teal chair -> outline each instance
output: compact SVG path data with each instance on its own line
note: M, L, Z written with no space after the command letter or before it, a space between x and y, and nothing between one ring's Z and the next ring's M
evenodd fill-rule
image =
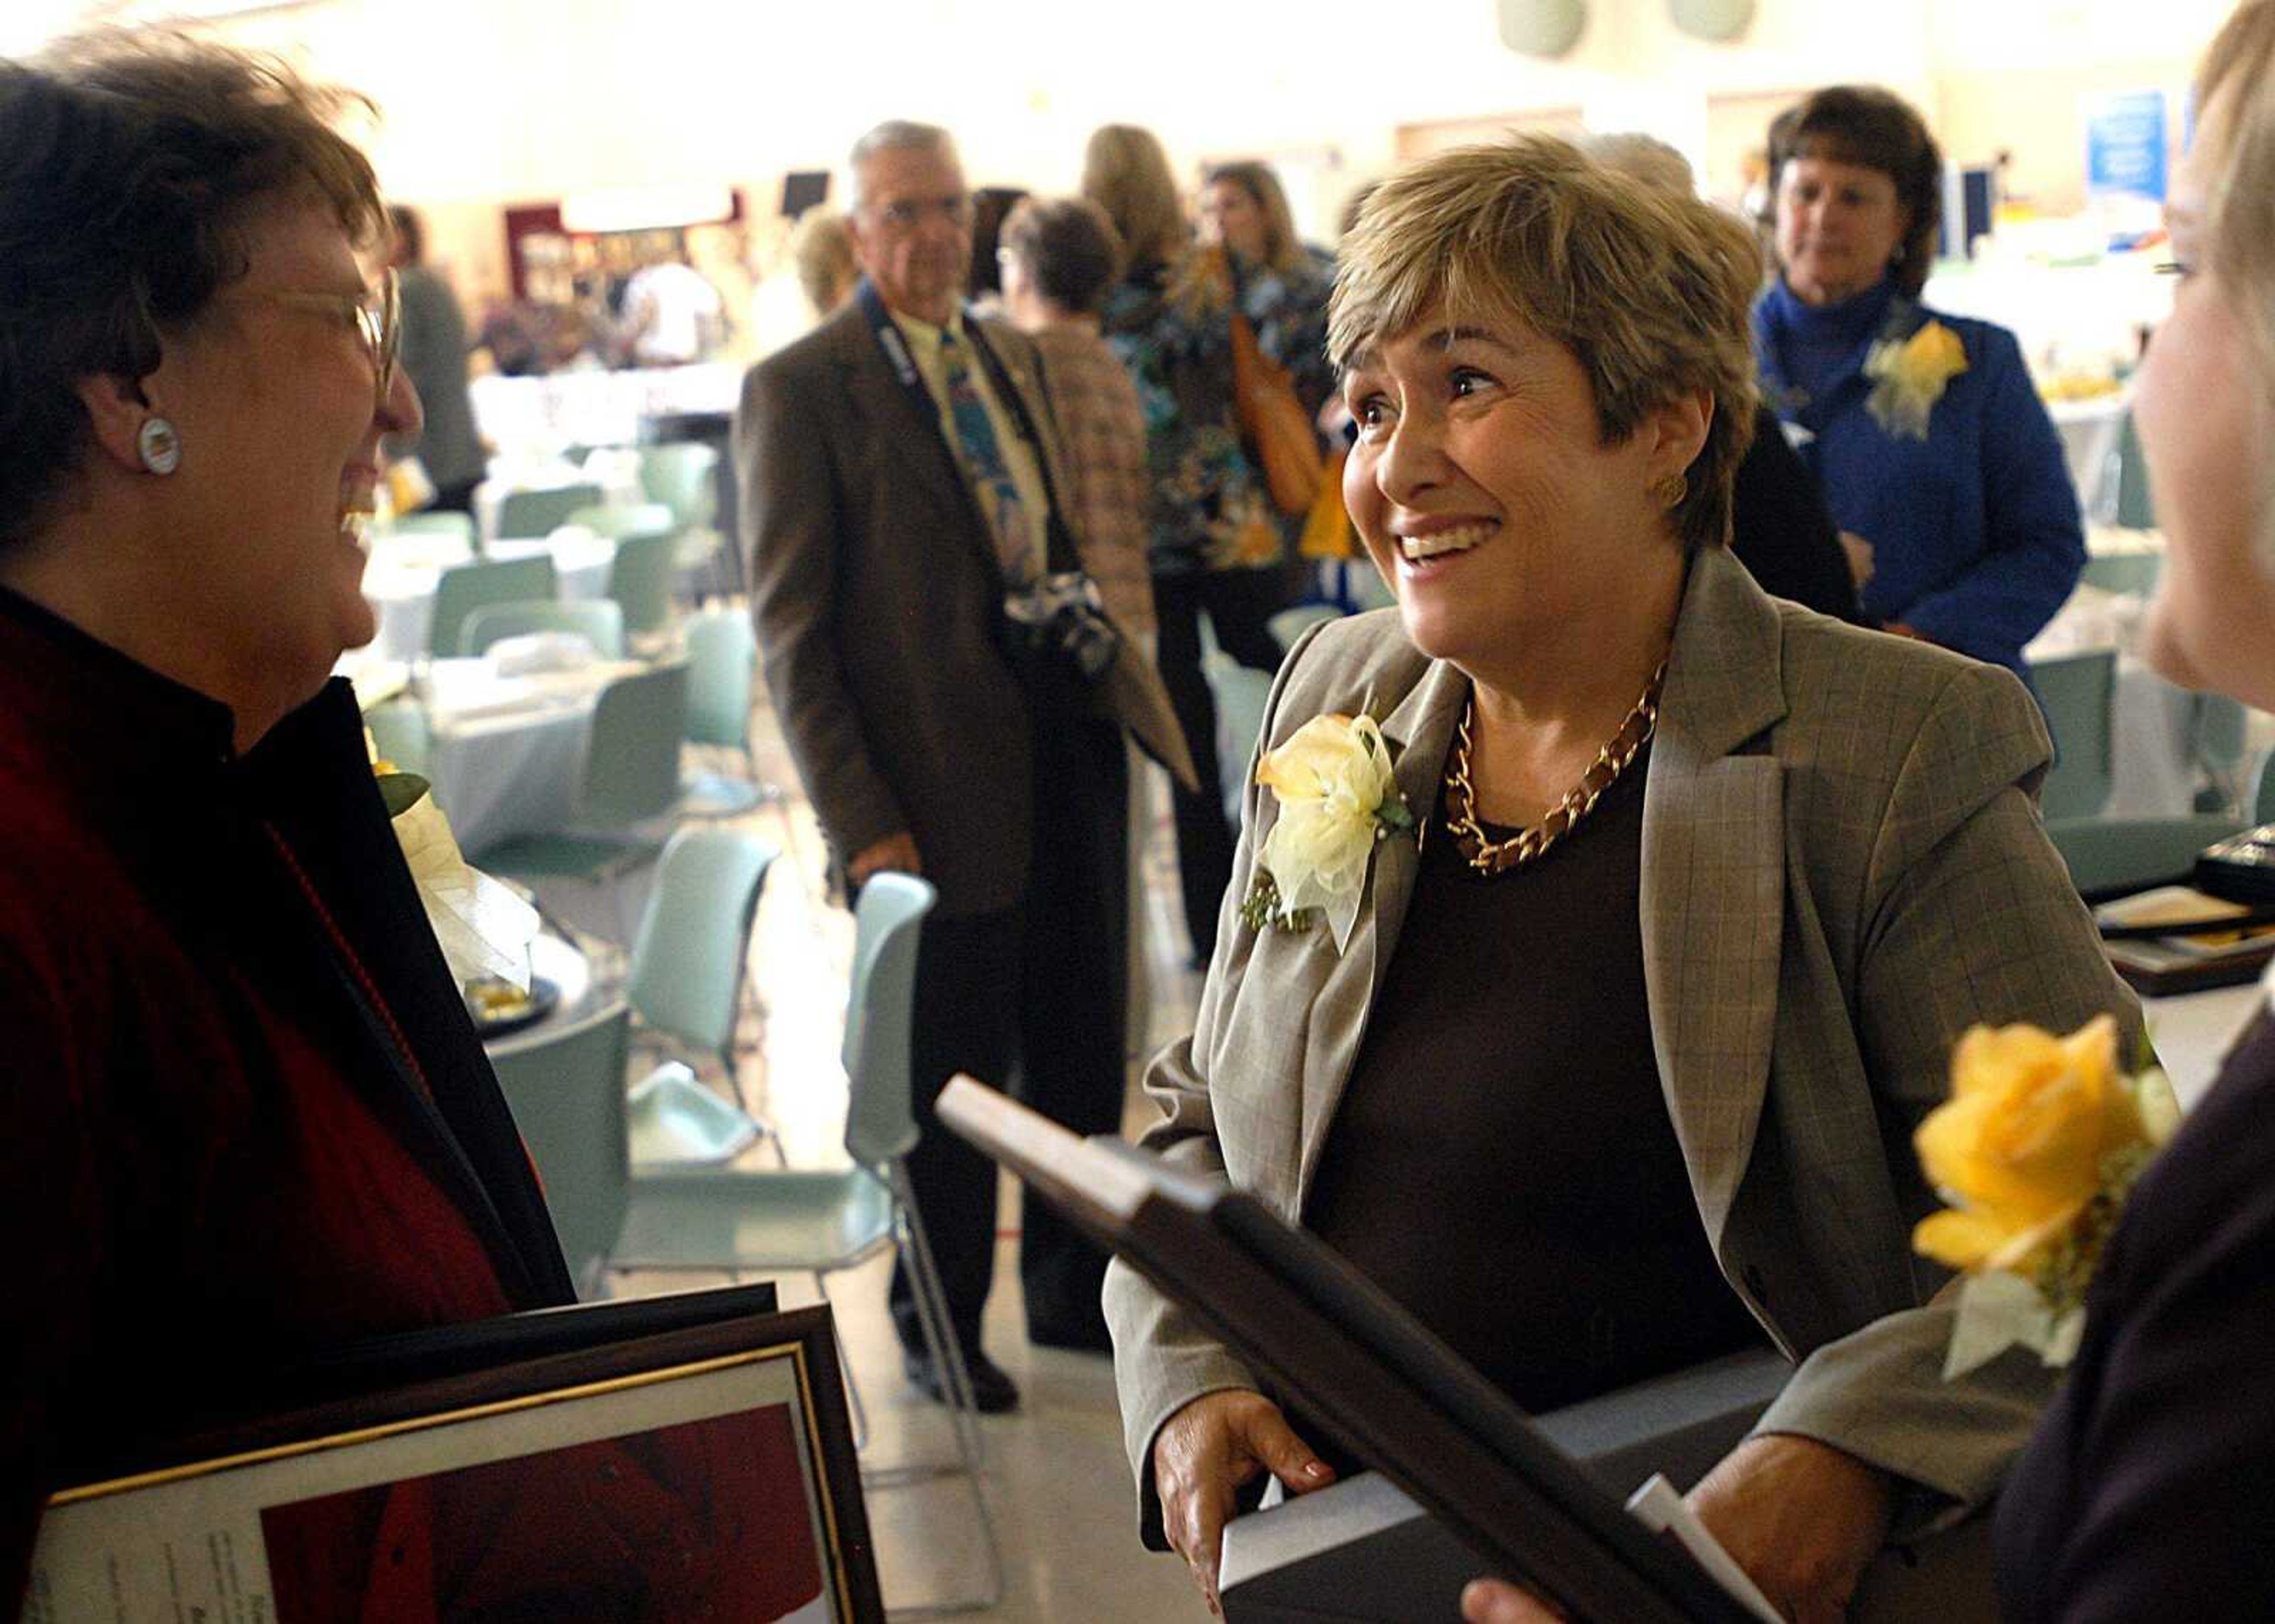
M2145 530L2156 528L2155 509L2137 431L2129 411L2120 433L2118 448L2118 484L2115 522L2120 527Z
M617 540L606 594L620 606L628 638L663 632L670 624L676 536L670 531L629 533Z
M711 446L695 442L675 442L641 447L639 453L639 480L649 500L664 504L674 514L675 528L684 530L703 529L714 524L717 509L717 451Z
M1212 695L1216 721L1215 741L1220 781L1228 821L1236 829L1240 825L1243 803L1274 677L1230 658L1219 648L1204 626L1202 669Z
M403 773L427 774L431 757L431 737L427 714L419 704L404 697L382 702L364 714L363 720L381 759L389 761Z
M2248 709L2240 700L2222 694L2193 694L2189 699L2188 744L2190 761L2207 786L2198 790L2195 808L2196 812L2224 813L2243 810L2245 761L2249 750Z
M2112 716L2116 668L2115 653L2103 650L2031 663L2029 672L2057 750L2056 760L2044 784L2041 810L2047 821L2095 817L2103 810L2113 788Z
M731 827L683 828L666 844L632 949L626 997L644 1030L714 1064L735 1101L731 1107L681 1064L666 1064L631 1091L631 1154L637 1167L729 1161L767 1132L749 1113L737 1067L736 1032L746 991L749 948L757 905L776 850L754 835Z
M500 1054L495 1066L514 1117L545 1184L548 1208L582 1286L613 1268L812 1273L827 1301L827 1277L898 1245L910 1263L925 1342L966 1403L951 1409L960 1474L966 1477L987 1553L992 1584L985 1596L921 1611L967 1611L995 1605L1003 1590L1000 1550L979 1482L983 1454L962 1354L949 1329L937 1271L905 1172L904 1159L918 1141L909 1066L916 956L921 922L935 900L932 887L916 877L886 872L865 884L858 901L843 1053L850 1091L844 1144L853 1166L835 1170L725 1169L631 1176L623 1083L629 1010L618 1004L539 1048ZM869 1473L873 1486L937 1473L928 1468ZM862 1405L849 1368L848 1390L858 1418Z
M604 600L545 600L485 605L468 613L461 625L459 653L470 656L480 655L503 638L544 632L567 632L584 637L603 659L618 660L624 654L622 610L613 601Z
M551 600L557 596L557 578L552 557L541 555L525 558L474 562L444 570L439 578L429 637L429 652L438 658L457 655L462 647L465 619L475 609L493 605Z
M2160 885L2188 882L2196 855L2204 848L2237 833L2243 827L2238 820L2221 816L2179 816L2161 818L2048 820L2047 833L2068 867L2074 885L2086 902L2099 903Z
M672 533L679 528L669 507L652 502L628 505L594 505L582 508L571 514L563 523L586 528L601 536L618 540L633 535Z
M2152 592L2162 568L2162 554L2151 551L2092 555L2088 558L2081 575L2081 582L2112 593L2134 594L2144 597Z
M678 761L686 699L686 666L677 662L621 677L608 684L596 700L578 802L563 831L515 836L468 857L476 868L525 881L566 879L613 888L625 874L659 859L665 842L639 827L675 809L678 795ZM618 940L625 935L619 910Z
M695 615L686 622L686 649L690 672L687 741L694 745L737 752L749 767L747 779L700 771L692 773L683 780L683 810L691 817L732 817L780 797L779 789L760 782L750 739L750 721L757 670L757 641L747 613L717 608Z
M546 1205L580 1299L600 1295L626 1220L631 1181L624 1088L629 1043L629 1008L619 1001L561 1031L544 1030L490 1046L489 1060L521 1137L541 1179Z
M1341 617L1341 611L1332 605L1319 602L1298 604L1270 616L1267 626L1283 654L1291 649L1303 634L1315 624Z
M453 510L446 511L424 510L397 515L389 524L392 533L403 536L438 537L464 542L470 548L475 547L478 539L474 520L467 514Z
M543 489L508 492L499 502L495 535L501 540L544 539L569 520L579 510L599 505L604 494L599 486L584 482Z

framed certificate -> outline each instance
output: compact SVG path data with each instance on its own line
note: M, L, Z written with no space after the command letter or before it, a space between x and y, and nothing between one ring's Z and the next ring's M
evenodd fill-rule
M942 1123L1017 1174L1026 1185L1192 1311L1351 1453L1367 1462L1474 1552L1476 1567L1520 1580L1576 1617L1629 1624L1751 1624L1756 1615L1690 1556L1651 1532L1523 1411L1320 1241L1281 1220L1251 1195L1177 1171L1116 1138L1084 1139L967 1076L953 1078L934 1107Z
M242 1624L492 1624L543 1620L865 1624L884 1618L828 1310L735 1313L705 1321L699 1299L725 1292L554 1311L469 1327L473 1356L422 1333L412 1368L448 1370L199 1439L151 1469L67 1488L49 1499L33 1559L24 1624L123 1624L204 1619ZM589 1311L608 1334L592 1342L576 1318Z

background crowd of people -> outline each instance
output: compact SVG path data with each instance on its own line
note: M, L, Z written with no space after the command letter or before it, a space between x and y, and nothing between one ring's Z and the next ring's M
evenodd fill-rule
M1796 1368L1758 1429L1692 1492L1699 1514L1789 1617L1834 1617L1887 1539L2000 1505L2001 1586L2020 1616L2210 1615L2268 1598L2264 1323L2275 1299L2261 1114L2275 1054L2255 1031L2117 1231L2075 1378L2014 1357L1944 1380L1951 1305L1907 1237L1932 1201L1909 1144L1970 1023L2139 1024L2033 804L2055 748L2018 672L2083 562L2076 496L2011 335L1922 306L1942 160L1916 113L1886 93L1841 87L1806 98L1768 132L1769 265L1750 230L1639 154L1529 137L1423 160L1372 189L1334 254L1303 243L1268 166L1216 165L1189 197L1149 132L1110 125L1091 138L1077 198L971 191L949 131L888 120L854 147L845 208L799 227L796 261L820 323L749 372L733 448L767 686L845 895L886 870L933 883L916 968L914 1189L938 1255L960 1377L933 1362L904 1272L890 1289L912 1385L1001 1411L1021 1399L979 1337L995 1254L995 1169L930 1117L955 1071L1005 1080L1069 1127L1111 1134L1122 1114L1131 751L1170 777L1186 929L1206 976L1196 1031L1152 1062L1153 1149L1303 1220L1525 1408L1547 1408L1737 1348L1773 1346ZM262 59L163 35L68 42L0 85L0 989L8 1143L43 1178L0 1182L0 1223L38 1235L19 1286L42 1319L0 1349L0 1606L16 1600L44 1493L75 1471L257 1394L265 1374L353 1337L561 1303L572 1295L538 1186L385 822L338 656L374 635L358 540L391 444L416 450L451 502L479 476L453 307L334 117L345 98ZM2186 283L2143 381L2141 428L2173 543L2150 642L2174 676L2271 706L2268 466L2275 464L2275 3L2246 0L2207 61L2199 137L2172 208ZM1019 1265L1031 1340L1114 1356L1145 1536L1177 1548L1211 1594L1223 1524L1264 1472L1302 1492L1347 1466L1182 1311L1037 1203L1025 1209ZM1332 929L1274 900L1300 884L1283 781L1267 772L1228 820L1202 627L1222 654L1275 676L1258 748L1269 760L1321 718L1367 719L1416 832L1370 844L1356 911ZM1256 427L1258 389L1284 389L1394 609L1328 623L1283 650L1269 623L1304 587L1303 526ZM625 287L627 353L662 365L700 355L720 308L666 261ZM143 1352L191 1322L219 1328L153 1375ZM1515 1619L1536 1603L1487 1584L1471 1616ZM1763 590L1789 567L1825 613Z

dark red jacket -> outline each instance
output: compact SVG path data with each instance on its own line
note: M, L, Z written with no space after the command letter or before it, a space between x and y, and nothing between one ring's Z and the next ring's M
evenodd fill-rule
M539 1188L424 914L367 767L352 694L336 681L239 759L227 708L153 673L18 596L0 591L0 1225L13 1276L0 1330L0 1615L19 1604L39 1504L59 1481L131 1463L155 1438L259 1404L266 1377L348 1339L573 1300Z

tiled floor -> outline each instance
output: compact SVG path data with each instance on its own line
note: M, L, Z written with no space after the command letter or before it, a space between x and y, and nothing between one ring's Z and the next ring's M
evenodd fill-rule
M1018 1381L1024 1401L1016 1415L982 1418L987 1461L981 1485L1003 1552L1006 1587L1001 1605L979 1616L1017 1624L1173 1624L1207 1618L1178 1560L1139 1547L1109 1363L1106 1357L1032 1348L1024 1342L1014 1250L1018 1197L1007 1180L996 1289L988 1307L986 1339L991 1355ZM824 900L821 841L769 712L760 704L754 731L760 773L789 793L744 820L783 853L768 875L758 917L751 966L763 1008L741 1078L752 1103L776 1125L793 1165L839 1164L846 1089L838 1057L851 934L850 917ZM951 1477L867 1491L887 1604L897 1609L975 1593L986 1582L983 1548L965 1478ZM947 1412L917 1397L901 1378L898 1346L882 1306L888 1262L883 1258L829 1280L829 1293L871 1427L864 1469L953 1458ZM1165 816L1150 820L1143 925L1151 1028L1138 1057L1190 1024L1198 978L1187 968ZM618 1276L619 1294L687 1287L688 1277ZM797 1277L780 1282L786 1304L813 1301L813 1282ZM1135 1091L1133 1062L1130 1122L1151 1113Z

